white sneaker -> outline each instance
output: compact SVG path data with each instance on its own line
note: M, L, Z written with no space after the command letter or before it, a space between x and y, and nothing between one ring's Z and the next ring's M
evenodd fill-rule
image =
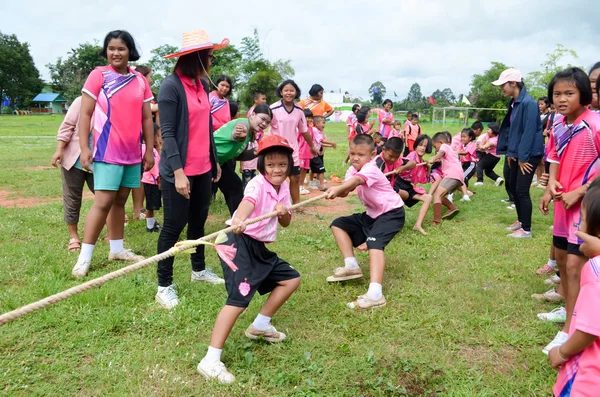
M532 180L532 184L530 185L534 186L537 186L538 182L537 175L534 175Z
M453 192L452 194L448 194L447 197L450 202L453 203Z
M513 232L518 230L521 229L521 224L519 221L515 221L513 224L506 228L504 229L507 231L511 231Z
M469 196L467 195L463 195L463 197L459 200L462 201L466 201L470 202L471 200Z
M560 307L555 309L548 313L541 313L537 314L537 316L540 320L555 323L563 323L563 325L566 321L566 314L567 316L566 310L564 307Z
M132 262L136 262L141 261L145 259L143 256L134 254L132 250L128 249L124 249L118 253L114 254L111 252L109 252L108 259L111 260L118 260Z
M158 291L155 297L155 301L163 307L168 310L172 309L179 304L178 298L174 284L167 287L158 287Z
M305 195L310 194L310 190L309 190L303 186L300 186L300 193L301 195Z
M318 190L320 186L320 184L318 180L313 180L308 183L308 188L314 190Z
M91 260L82 259L78 259L77 263L76 264L72 270L72 276L76 278L81 278L86 276L89 270Z
M495 182L495 186L500 186L504 183L504 179L500 177L499 176Z
M532 298L539 301L556 302L561 302L565 299L562 295L558 294L554 288L553 288L541 294L534 294L533 293Z
M485 184L482 182L475 182L474 186L482 186Z
M559 285L561 280L559 276L555 274L556 275L553 275L549 278L545 280L544 279L544 283L548 285Z
M510 210L516 210L516 208L515 204L512 204L506 207L506 208Z
M211 380L216 379L219 383L224 384L229 384L234 383L235 379L234 375L229 372L221 361L217 361L209 362L205 359L202 359L197 367L197 371L207 379Z
M198 272L192 271L191 281L196 282L205 282L213 284L224 284L225 280L219 277L209 269L207 267L205 270Z
M546 346L542 349L542 352L547 355L548 355L549 351L555 347L557 347L561 346L568 341L568 334L564 332L560 331L556 334L556 335L554 339Z

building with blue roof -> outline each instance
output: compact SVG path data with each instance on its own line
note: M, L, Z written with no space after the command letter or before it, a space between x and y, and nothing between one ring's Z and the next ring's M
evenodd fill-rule
M32 100L32 104L31 111L34 113L57 114L62 114L66 112L66 105L67 101L59 94L55 93L40 93Z

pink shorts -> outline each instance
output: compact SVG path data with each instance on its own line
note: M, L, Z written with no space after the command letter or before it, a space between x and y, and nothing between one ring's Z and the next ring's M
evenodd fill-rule
M310 159L300 159L300 169L309 170L310 168Z
M579 225L581 221L581 202L568 210L565 209L561 201L559 201L554 203L554 212L553 235L555 236L567 238L569 243L578 245L582 243L575 234L579 229Z

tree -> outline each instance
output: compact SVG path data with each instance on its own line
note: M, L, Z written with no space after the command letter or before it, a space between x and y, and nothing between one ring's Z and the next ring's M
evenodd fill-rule
M430 105L427 98L424 97L421 91L421 87L418 83L414 83L410 88L404 103L405 107L406 107L412 110L416 110L420 111L429 107Z
M386 93L386 87L380 81L376 81L370 86L368 91L371 97L373 104L379 105L382 103Z
M40 92L43 86L43 83L29 51L29 44L25 42L20 43L16 35L8 35L0 33L0 107L3 98L7 97L16 109L17 104L25 107L29 105L32 98Z
M96 40L92 43L84 43L68 52L68 56L64 61L62 57L58 58L55 64L47 64L46 66L50 72L52 89L56 92L62 93L66 100L71 102L76 98L81 95L81 90L89 74L95 67L107 64L107 60L103 57L99 55L101 48Z
M237 97L239 102L247 106L251 106L253 102L252 97L254 91L259 90L265 93L268 103L276 101L276 89L283 80L293 77L295 72L289 60L279 60L272 62L264 58L260 45L258 30L254 29L252 36L244 37L241 41L241 47L239 51L241 54L241 63L239 68Z
M508 69L508 66L499 62L492 62L490 69L484 71L483 74L477 74L472 77L471 88L468 98L475 107L486 108L506 108L507 100L503 95L502 91L497 87L490 84L499 78L502 71ZM498 116L498 112L488 111L483 111L479 112L479 119L483 121L492 121L496 120Z
M177 61L177 58L164 58L164 56L177 52L178 48L172 45L164 44L152 50L151 49L152 57L148 63L148 67L151 69L153 83L151 87L153 92L157 92L164 79L173 72L173 70Z
M556 49L551 53L547 54L548 59L540 65L543 70L531 72L525 80L526 85L529 92L535 99L547 95L548 86L554 75L568 67L574 67L570 64L564 66L558 63L564 58L570 56L576 59L579 58L577 53L573 50L567 48L561 44L557 44Z
M435 99L437 106L445 107L454 105L456 101L456 97L455 96L450 88L446 88L442 90L437 89L437 90L433 92L431 96Z

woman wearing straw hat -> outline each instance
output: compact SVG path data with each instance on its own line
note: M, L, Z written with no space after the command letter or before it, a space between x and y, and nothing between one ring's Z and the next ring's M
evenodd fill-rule
M187 239L197 239L203 236L211 198L212 183L219 180L221 172L218 162L216 148L214 143L210 101L208 96L209 86L203 79L208 77L214 50L222 49L230 43L226 38L219 45L210 41L205 31L198 30L183 34L182 46L178 52L165 56L165 58L178 58L174 72L163 81L159 91L159 106L161 113L161 131L164 144L159 167L164 208L164 224L158 240L158 254L167 251L177 242L181 233L187 224ZM158 290L155 300L166 309L174 308L179 302L173 282L173 257L158 262ZM192 269L192 281L206 282L214 284L221 284L225 281L205 267L204 248L200 245L191 257Z

